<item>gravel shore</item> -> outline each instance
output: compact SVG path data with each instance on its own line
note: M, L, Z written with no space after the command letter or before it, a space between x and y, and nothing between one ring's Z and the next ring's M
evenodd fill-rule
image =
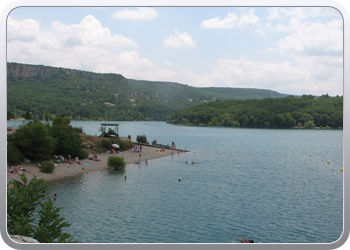
M80 160L81 163L90 164L90 166L81 165L75 162L71 164L67 163L63 164L58 164L53 173L45 173L41 172L39 168L34 164L27 164L23 163L17 166L30 171L30 173L24 173L30 181L35 175L38 179L41 178L45 179L46 181L50 181L82 174L92 171L99 171L109 169L107 165L108 157L113 154L104 153L102 154L98 154L98 158L102 161L95 161L87 159ZM177 155L178 151L175 149L165 149L165 152L159 152L162 149L148 146L142 146L141 162L144 162L146 158L148 161L159 158L164 157L171 156L172 153ZM130 164L134 164L139 161L139 155L137 152L133 152L131 150L123 151L121 155L117 153L115 156L122 156L127 165ZM13 179L20 180L19 175L17 174L12 174L7 172L7 183Z

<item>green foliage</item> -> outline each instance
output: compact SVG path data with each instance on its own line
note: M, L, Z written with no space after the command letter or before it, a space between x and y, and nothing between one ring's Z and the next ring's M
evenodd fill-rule
M128 79L119 74L102 74L68 69L13 63L7 63L8 70L7 87L7 105L9 110L16 109L21 112L28 111L40 117L45 117L45 112L52 114L59 114L64 113L69 117L76 117L81 120L104 120L104 114L107 113L107 119L122 121L142 120L147 121L151 120L164 121L168 115L178 110L206 102L212 102L216 100L237 99L257 99L282 97L286 95L269 90L238 88L195 88L187 85L171 82L163 82L143 81ZM45 74L31 77L21 78L11 73L15 67L30 67L32 72L45 72ZM105 102L114 104L116 106L107 106ZM129 102L133 98L136 102Z
M9 110L7 110L7 120L9 120L13 118L14 118L14 117L13 113Z
M136 141L139 143L142 143L149 144L147 140L147 136L145 135L137 135Z
M53 162L49 161L43 161L41 164L40 170L45 173L53 173L54 169L55 169L54 164Z
M28 180L25 174L19 174L20 178L20 181L16 180L11 180L7 186L7 230L10 235L20 235L37 239L40 242L71 242L72 237L71 235L62 233L61 229L64 227L70 227L69 223L62 221L66 219L60 217L59 212L61 209L53 205L51 200L49 199L44 204L42 193L46 187L41 185L45 182L43 178L38 179L35 177L28 182ZM39 210L40 219L34 214Z
M330 97L316 98L313 96L303 96L299 97L290 96L282 98L268 98L257 100L229 100L212 102L186 108L175 112L167 117L167 122L173 124L182 123L185 119L191 124L200 124L230 126L255 127L288 127L300 126L305 123L311 121L317 126L323 125L333 127L343 127L343 97Z
M87 150L83 149L82 149L79 154L79 156L78 154L79 159L83 160L81 159L87 159L89 156L89 154Z
M303 128L308 129L315 129L315 124L311 121L306 122L303 127Z
M112 144L117 144L119 146L119 150L123 151L131 148L132 146L132 142L128 143L124 141L119 138L106 138L101 140L101 147L108 150L112 148Z
M113 143L111 139L102 139L101 142L101 147L106 149L110 149L111 148Z
M110 156L108 159L107 165L110 167L113 167L115 169L124 169L126 164L124 161L124 158L122 157Z
M51 134L56 140L56 145L54 153L58 155L65 155L63 156L71 155L71 157L75 157L78 156L82 148L82 141L78 131L73 128L72 126L68 125L65 123L56 123L51 126Z
M52 136L50 136L48 128L38 120L34 118L34 123L25 125L20 127L13 133L12 142L22 153L26 157L32 160L36 160L47 159L51 156L55 149L56 141Z
M54 116L51 114L47 112L45 112L44 115L44 120L48 122L49 121L53 121L54 120Z
M152 145L157 145L157 140L153 140L152 143Z
M27 111L23 114L23 118L26 118L24 119L28 120L32 119L32 114L28 111Z
M62 114L53 119L53 121L52 125L69 125L70 123L69 117L68 117L64 114Z
M20 164L21 160L23 157L22 153L20 151L15 145L11 144L7 146L7 161L9 165L16 165Z
M34 238L41 243L69 243L73 242L73 238L71 235L62 232L62 229L70 226L70 224L64 220L66 219L60 216L60 210L63 208L59 208L52 203L54 202L50 199L48 199L44 202L39 204L41 208L38 214L39 214L40 218L34 234Z

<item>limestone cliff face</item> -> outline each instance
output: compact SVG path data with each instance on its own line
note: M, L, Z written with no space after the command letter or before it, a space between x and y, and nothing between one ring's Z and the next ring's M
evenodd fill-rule
M20 77L24 78L31 77L48 77L53 73L47 70L42 70L40 69L36 66L25 65L17 64L7 64L7 76L10 77L16 77L14 78Z
M13 63L7 63L7 77L13 77L17 78L20 77L24 78L33 77L49 77L53 74L58 73L68 74L66 75L81 77L83 78L96 80L100 78L98 73L94 73L83 71L73 70L60 68L48 67L42 67L34 65L30 65Z

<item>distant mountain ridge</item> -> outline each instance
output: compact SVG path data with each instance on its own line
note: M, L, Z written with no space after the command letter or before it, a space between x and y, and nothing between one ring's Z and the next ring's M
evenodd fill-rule
M237 99L241 100L248 99L279 98L289 95L270 90L242 88L223 88L219 87L199 88L173 82L149 81L128 79L120 74L108 73L99 73L56 67L15 63L7 63L7 99L8 109L13 112L15 108L20 112L29 111L40 119L45 112L56 114L64 113L69 116L82 120L131 120L150 120L165 121L168 115L178 110L203 103L219 100Z

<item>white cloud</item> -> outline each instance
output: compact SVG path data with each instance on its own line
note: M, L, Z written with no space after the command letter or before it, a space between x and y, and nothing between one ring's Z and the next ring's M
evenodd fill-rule
M157 11L154 9L146 7L140 7L135 10L125 9L121 11L116 12L111 16L116 19L135 20L151 20L157 17L158 15Z
M247 26L249 24L256 24L260 21L259 17L255 15L253 9L250 9L248 12L240 14L240 18L237 14L229 12L225 18L224 19L220 19L220 17L218 17L207 20L202 21L201 26L201 27L209 29L230 29L238 27L243 28Z
M245 13L241 14L238 25L239 27L243 28L249 24L255 24L259 22L259 17L254 14L253 9L250 9L248 13Z
M202 21L201 25L203 28L212 29L226 29L235 28L237 25L238 16L236 14L228 13L228 14L225 18L221 20L220 17L218 17L207 20Z
M169 38L164 39L163 44L163 46L168 47L196 47L196 40L195 42L192 38L192 36L185 32L181 33L177 30L175 30L174 33L175 33L174 35L170 35Z
M280 53L287 54L293 57L295 53L310 55L328 55L332 54L336 56L342 56L343 48L343 43L342 20L332 20L331 22L325 23L320 23L316 22L312 23L301 23L297 22L293 24L287 29L295 32L292 35L281 38L277 43L278 50ZM297 26L298 28L294 27Z
M9 16L7 20L7 41L10 42L15 40L26 41L26 42L33 41L37 40L37 37L40 32L39 24L34 20L33 19L29 19L18 21Z
M172 66L172 63L168 61L164 63L166 64L165 65L169 67Z
M100 22L92 16L88 14L79 24L67 25L57 21L53 22L49 30L41 30L35 21L19 21L9 18L8 23L8 27L17 27L8 29L8 38L7 49L8 61L37 64L41 64L87 70L95 70L94 64L101 58L113 56L113 51L118 49L127 47L135 49L138 45L135 41L120 35L112 35L109 29L102 26ZM34 33L34 36L29 35Z

